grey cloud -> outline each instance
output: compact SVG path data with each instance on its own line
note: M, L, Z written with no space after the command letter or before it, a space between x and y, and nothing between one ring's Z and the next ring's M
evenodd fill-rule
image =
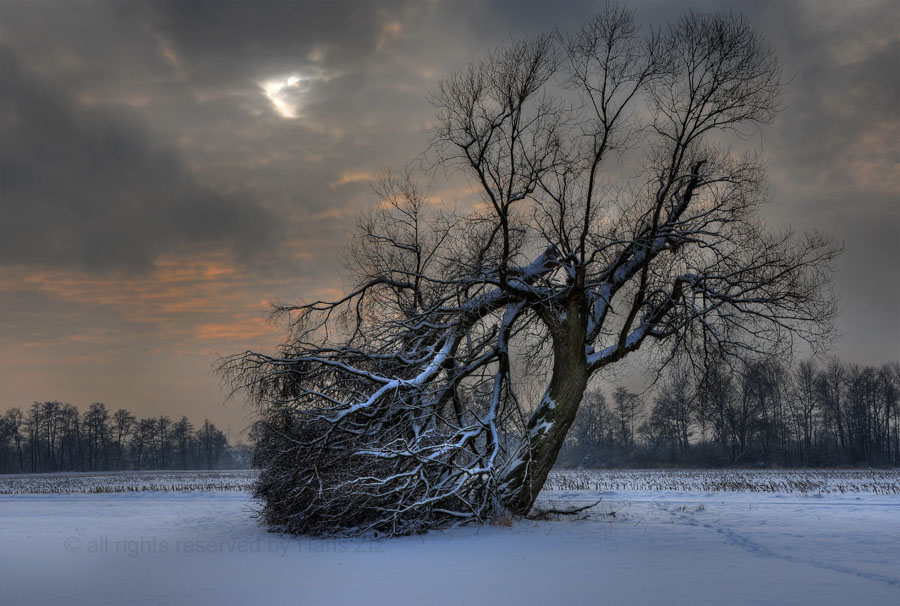
M236 80L258 77L316 63L311 53L318 50L322 59L335 68L353 64L363 56L374 51L378 41L381 27L391 14L409 3L337 2L318 1L302 2L270 2L262 3L201 1L183 2L173 1L152 4L154 29L172 41L175 52L184 57L191 80L198 85L228 85Z
M784 101L785 109L772 132L776 143L774 150L780 172L792 173L792 178L812 184L824 181L841 190L853 187L878 191L878 185L847 173L854 160L852 154L865 154L866 164L873 167L880 164L882 170L891 170L898 158L889 158L890 150L884 141L865 141L890 129L897 129L900 116L900 70L898 66L898 37L891 24L896 22L896 11L888 2L847 6L840 18L825 19L815 6L786 5L772 8L763 15L765 29L772 32L772 42L785 64L785 75L789 80ZM804 23L808 26L788 29L780 26L783 21ZM820 20L813 25L808 22L816 15Z
M76 265L91 268L146 268L159 254L202 245L228 245L244 255L260 247L272 233L273 223L267 212L250 199L220 194L197 183L174 150L156 141L133 115L111 108L94 109L80 107L52 83L29 70L11 48L0 45L0 129L4 135L0 157L0 260L8 262Z

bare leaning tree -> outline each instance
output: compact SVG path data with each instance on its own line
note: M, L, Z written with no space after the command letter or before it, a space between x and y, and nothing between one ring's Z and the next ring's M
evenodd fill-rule
M636 25L630 11L612 5L573 34L540 37L504 45L444 79L431 98L438 120L432 147L442 166L463 172L481 193L481 209L461 217L440 209L411 178L387 175L378 186L380 205L361 219L359 234L346 255L357 286L342 299L277 308L288 319L291 334L276 356L247 352L224 360L220 369L236 390L247 394L260 410L256 461L262 470L256 491L266 523L287 532L315 534L405 533L529 512L570 428L591 376L651 343L660 364L683 355L723 356L788 347L798 337L814 342L828 333L835 310L829 290L830 264L838 250L821 236L767 231L756 213L765 195L763 171L756 157L728 149L726 141L774 118L780 91L780 67L774 55L741 16L689 13L663 30L646 32ZM523 386L543 368L548 379L542 393L532 397Z

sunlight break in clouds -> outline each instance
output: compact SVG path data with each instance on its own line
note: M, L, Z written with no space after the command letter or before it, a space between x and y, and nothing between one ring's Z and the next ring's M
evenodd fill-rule
M285 78L267 81L259 84L264 93L273 105L276 112L282 117L288 119L293 119L298 117L299 105L299 95L302 91L301 84L305 81L313 78L295 75Z

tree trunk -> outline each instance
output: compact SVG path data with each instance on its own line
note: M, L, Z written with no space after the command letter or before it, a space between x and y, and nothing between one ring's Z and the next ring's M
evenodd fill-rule
M585 353L585 335L586 313L583 297L577 291L570 297L566 315L558 329L551 331L554 355L553 370L548 388L528 422L525 435L511 460L501 472L499 487L503 505L516 515L526 515L530 510L538 494L542 488L563 444L568 431L574 420L585 391L589 374Z

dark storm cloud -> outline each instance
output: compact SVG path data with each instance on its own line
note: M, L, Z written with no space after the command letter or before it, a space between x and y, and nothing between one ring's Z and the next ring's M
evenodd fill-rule
M51 81L31 71L13 50L0 45L0 130L3 134L0 171L0 262L79 265L91 268L148 266L157 255L185 247L224 242L241 252L249 252L264 242L272 226L268 214L249 200L219 194L198 184L185 168L182 159L170 147L154 140L135 117L120 109L80 107Z
M229 85L236 81L294 69L315 60L309 53L316 50L333 65L341 66L354 63L375 48L380 34L380 28L393 12L401 10L406 3L344 2L311 1L307 2L268 2L264 3L201 1L184 2L172 1L152 4L151 27L172 42L175 52L186 59L188 75L198 85Z

